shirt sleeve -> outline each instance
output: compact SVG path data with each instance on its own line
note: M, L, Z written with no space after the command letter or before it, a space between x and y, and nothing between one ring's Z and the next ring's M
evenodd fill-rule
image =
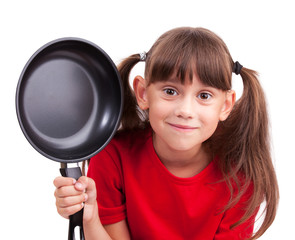
M241 224L233 228L231 228L231 226L240 220L243 216L245 212L245 210L246 204L250 197L253 193L253 186L252 183L246 192L241 198L239 202L234 206L226 211L225 212L219 226L217 231L214 237L214 240L242 240L250 238L253 234L255 219L256 216L259 209L258 208L250 218Z
M96 184L97 194L97 200L99 212L100 219L103 225L105 224L109 224L118 222L126 218L125 193L124 195L123 183L122 170L121 165L115 150L107 146L107 147L91 159L90 162L87 175L94 180Z

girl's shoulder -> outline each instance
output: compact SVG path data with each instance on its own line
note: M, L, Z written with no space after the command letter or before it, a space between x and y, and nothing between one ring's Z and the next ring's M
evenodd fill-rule
M132 159L139 159L139 156L145 155L146 151L149 151L152 146L152 130L148 128L146 129L141 129L134 131L128 131L126 130L122 131L118 131L109 143L99 152L91 158L89 168L92 167L92 169L96 168L97 169L104 165L103 169L107 166L111 169L122 169L122 166L127 164L131 165Z
M127 148L132 148L132 147L144 144L146 141L152 137L152 129L149 127L148 127L144 129L124 130L119 130L111 141L109 145L114 145L118 147Z

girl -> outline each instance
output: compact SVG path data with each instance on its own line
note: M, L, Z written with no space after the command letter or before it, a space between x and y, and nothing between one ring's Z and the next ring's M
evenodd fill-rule
M208 30L200 28L177 28L163 34L146 54L135 54L124 60L118 67L124 87L125 103L120 130L107 147L91 160L88 170L88 177L81 177L78 181L68 178L59 177L54 180L57 211L65 218L84 207L83 225L86 239L200 239L204 240L253 239L262 235L272 223L275 217L278 200L278 187L270 153L268 127L268 120L264 95L255 72L242 66L238 62L234 63L226 46L220 38ZM231 88L232 72L241 75L245 89L240 99L235 103L235 93ZM144 78L140 76L135 77L132 89L129 85L129 75L132 67L141 60L146 62ZM253 236L253 226L260 204L265 200L264 219L258 231Z

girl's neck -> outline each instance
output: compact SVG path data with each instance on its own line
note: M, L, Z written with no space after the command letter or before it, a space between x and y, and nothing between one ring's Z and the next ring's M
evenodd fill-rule
M200 146L190 150L191 151L174 151L171 149L166 149L156 145L154 141L154 147L157 154L159 158L168 171L174 175L178 177L186 178L195 176L203 170L212 160L213 156L206 151L202 144Z

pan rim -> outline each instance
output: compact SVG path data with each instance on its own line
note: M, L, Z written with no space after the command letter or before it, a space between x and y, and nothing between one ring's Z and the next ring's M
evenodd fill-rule
M16 95L15 99L16 109L17 118L21 129L26 138L35 150L47 158L58 162L65 163L71 163L80 162L88 159L92 157L102 150L111 140L119 127L122 113L123 105L123 89L122 84L119 73L116 66L108 54L101 48L97 45L90 41L82 38L74 37L62 37L64 38L59 38L51 41L45 44L38 49L29 59L26 63L20 75L16 90ZM110 65L114 73L115 73L118 84L120 91L120 104L119 109L118 116L115 122L114 127L111 133L107 139L102 145L98 146L96 150L88 154L81 157L75 158L75 157L67 159L62 158L49 154L41 149L40 149L27 131L23 123L23 117L20 110L20 93L22 86L24 76L34 60L45 50L49 47L55 44L63 43L65 42L73 42L82 43L93 47L99 51L107 61Z

